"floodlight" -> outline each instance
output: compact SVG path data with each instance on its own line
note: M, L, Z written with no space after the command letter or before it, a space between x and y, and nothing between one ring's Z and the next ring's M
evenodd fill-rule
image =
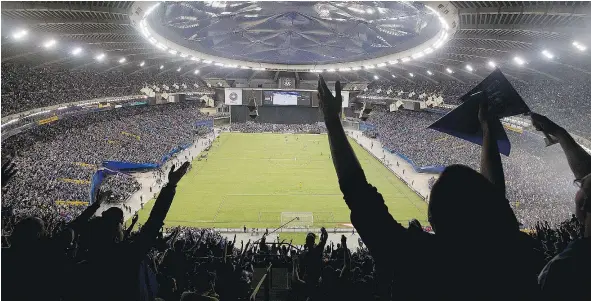
M397 78L396 77L393 73L392 76L393 78Z
M555 58L554 57L554 55L550 52L548 50L544 50L541 52L546 58L551 59Z
M380 78L376 75L374 75L374 79L377 80Z
M95 57L96 60L101 61L105 58L105 54L103 53L100 54Z
M14 39L19 40L25 37L28 33L28 31L23 29L24 30L19 30L13 33L13 35L12 35Z
M51 39L47 41L43 44L43 47L49 49L49 48L53 48L56 44L57 43L56 40L52 39Z
M496 63L493 61L489 61L488 64L488 66L492 67L490 68L495 68L496 67Z
M453 73L453 70L449 68L446 68L446 71L451 74Z
M334 72L337 70L333 69L327 69L327 72Z
M403 62L407 62L411 60L411 58L409 57L405 57L400 60Z
M409 73L410 78L411 77L414 77L414 74L413 73Z
M144 63L146 62L142 61L139 66L142 67L146 64Z
M124 58L119 59L119 61L117 62L122 63L126 62L126 58L122 57Z
M516 64L521 65L525 64L525 61L521 58L516 56L515 58L514 56L514 60Z
M81 53L82 52L82 48L78 47L77 47L73 49L71 53L74 55L77 55Z
M428 70L427 73L429 75L433 75L433 73L432 72Z
M470 72L472 72L474 70L471 65L466 65L466 69Z
M159 69L163 69L164 67L162 64L159 68Z
M587 46L576 41L575 41L571 44L580 51L584 51L588 48L585 47Z
M195 70L194 73L195 74L199 74L199 70Z
M177 72L180 72L182 70L180 66L177 70Z
M376 65L378 66L376 67L382 67L386 66L386 63L380 63Z

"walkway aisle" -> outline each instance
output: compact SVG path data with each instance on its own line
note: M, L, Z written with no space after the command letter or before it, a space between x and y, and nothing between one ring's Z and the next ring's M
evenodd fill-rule
M124 209L121 204L101 204L101 206L95 215L99 215L105 210L111 207L118 207L122 209L124 213L124 220L131 218L135 213L141 209L141 203L146 203L157 194L167 181L167 176L173 163L177 169L185 160L185 155L189 158L198 156L203 150L209 146L208 140L213 138L214 140L222 131L216 128L213 133L208 134L206 138L196 140L192 146L178 153L164 164L161 168L164 172L161 184L156 184L156 180L158 176L157 172L153 171L140 173L134 173L133 175L142 187L123 203L132 208L130 212ZM150 187L152 187L152 192L150 192Z

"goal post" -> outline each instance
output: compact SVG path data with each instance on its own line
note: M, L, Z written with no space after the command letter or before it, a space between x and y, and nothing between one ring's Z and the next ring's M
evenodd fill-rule
M285 228L302 228L311 227L314 223L314 216L312 212L281 212L281 225L288 223Z

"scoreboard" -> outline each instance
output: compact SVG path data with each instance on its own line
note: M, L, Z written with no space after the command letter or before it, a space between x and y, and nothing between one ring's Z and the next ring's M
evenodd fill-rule
M258 106L290 106L313 107L319 107L319 100L317 95L317 91L311 90L283 90L277 89L273 90L267 89L260 89L225 88L224 91L225 104L230 105L247 105L252 100L254 100ZM349 101L349 91L342 91L343 101L343 107L348 107Z

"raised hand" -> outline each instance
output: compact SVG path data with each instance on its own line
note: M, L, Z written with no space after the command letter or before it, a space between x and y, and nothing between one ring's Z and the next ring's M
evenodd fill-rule
M335 96L333 96L330 90L324 80L322 76L319 76L318 83L318 89L319 103L325 117L333 117L338 115L341 110L342 103L341 86L339 80L335 84Z
M532 125L537 129L535 130L541 131L547 134L556 134L556 132L560 131L562 128L552 121L545 116L535 113L532 112L530 116L532 121Z
M182 165L175 171L175 166L173 165L168 175L168 181L169 185L176 185L184 175L185 175L190 164L189 162L186 162Z
M133 224L137 223L138 219L139 221L139 216L137 212L133 217L132 219L132 223L135 223Z
M17 170L12 162L12 159L9 159L6 163L2 165L1 170L2 168L1 181L1 187L5 187L10 179L10 178L16 174Z

